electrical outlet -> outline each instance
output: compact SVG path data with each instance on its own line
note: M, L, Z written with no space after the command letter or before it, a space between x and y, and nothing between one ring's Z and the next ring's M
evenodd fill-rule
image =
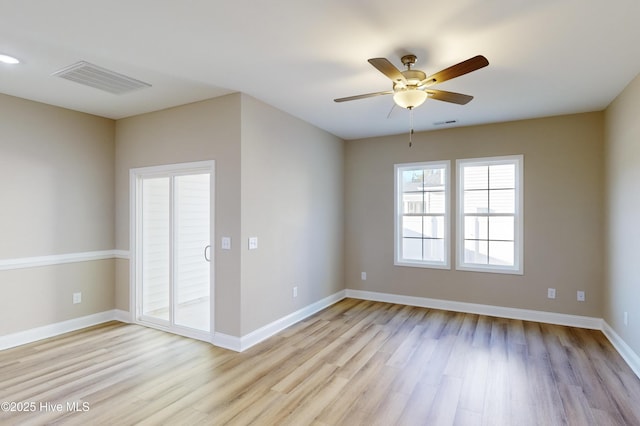
M556 289L554 288L548 288L548 292L547 297L550 299L555 299L556 297Z
M75 292L77 293L73 293L73 304L78 304L82 302L82 293L80 292Z
M293 288L293 298L296 298L298 294L298 288L299 287L295 286Z
M367 279L367 273L365 272L361 272L361 280L364 281Z
M577 301L584 302L585 300L585 292L583 291L577 291Z

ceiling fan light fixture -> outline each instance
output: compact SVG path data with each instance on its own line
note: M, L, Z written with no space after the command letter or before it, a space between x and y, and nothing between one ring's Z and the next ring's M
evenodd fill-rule
M424 103L428 96L426 92L421 90L413 89L406 89L408 90L397 91L393 96L394 102L399 106L406 109L412 109L421 105Z

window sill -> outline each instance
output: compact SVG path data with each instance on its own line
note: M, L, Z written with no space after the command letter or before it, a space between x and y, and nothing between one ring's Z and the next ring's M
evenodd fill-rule
M459 271L470 272L476 272L491 273L500 274L521 275L525 275L522 269L507 268L493 267L484 267L472 265L456 265L455 269Z
M451 270L451 266L448 264L436 264L419 262L399 261L395 261L394 266L408 267L423 268L430 269L434 269Z

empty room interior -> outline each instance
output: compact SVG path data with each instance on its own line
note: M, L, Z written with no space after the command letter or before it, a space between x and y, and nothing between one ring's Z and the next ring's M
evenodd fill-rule
M295 1L69 2L0 2L0 424L337 424L465 425L640 424L640 57L632 49L640 39L640 4L631 0L514 2L505 0L395 4L379 1Z

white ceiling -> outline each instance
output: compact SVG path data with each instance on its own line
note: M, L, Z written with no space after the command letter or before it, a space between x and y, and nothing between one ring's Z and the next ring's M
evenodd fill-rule
M0 52L18 57L23 62L16 66L0 64L0 92L115 119L241 91L343 138L348 139L407 132L409 112L398 108L387 118L393 103L390 95L344 103L333 103L334 98L392 89L390 81L367 62L367 58L386 57L401 69L400 55L411 53L418 55L416 67L430 74L481 53L489 59L490 66L433 87L472 95L476 98L465 106L430 100L414 111L415 131L443 128L433 123L457 119L457 125L471 125L604 109L640 71L639 0L471 0L395 2L376 0L117 0L102 1L72 0L0 0ZM51 76L56 71L81 59L152 84L152 88L116 96Z

